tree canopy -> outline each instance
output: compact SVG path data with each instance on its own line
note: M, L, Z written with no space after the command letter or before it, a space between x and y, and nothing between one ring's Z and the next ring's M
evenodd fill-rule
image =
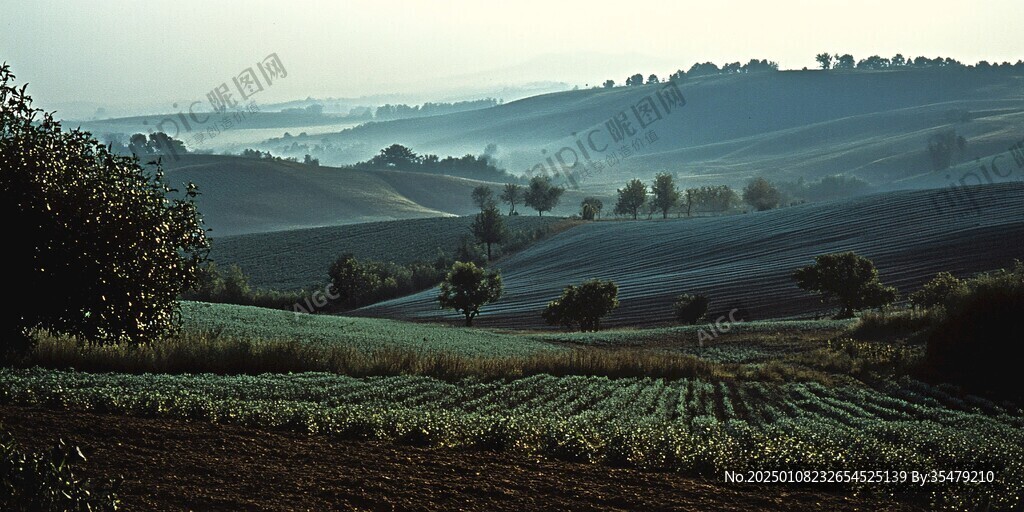
M18 351L28 345L24 334L35 328L101 342L140 342L156 339L174 328L179 311L177 297L196 283L209 246L194 200L198 189L190 183L180 192L165 183L158 164L154 173L144 169L135 157L116 155L88 133L77 130L65 131L51 115L33 107L25 87L16 88L8 65L0 66L0 203L5 221L17 230L8 251L12 287L20 298L4 310L5 346Z

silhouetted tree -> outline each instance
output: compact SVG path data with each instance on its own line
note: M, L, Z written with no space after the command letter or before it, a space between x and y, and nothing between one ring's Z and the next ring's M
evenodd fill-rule
M647 188L645 184L638 179L633 179L622 189L617 189L618 197L614 211L617 214L632 215L633 219L637 219L638 214L642 206L645 204L647 195Z
M551 210L556 206L565 190L564 188L551 185L550 177L542 176L536 176L531 179L524 196L524 204L533 208L542 216L543 212Z
M612 88L616 85L615 84L614 80L608 79L603 83L603 87L606 88Z
M643 85L644 82L643 75L638 73L631 76L626 79L626 86L634 86Z
M471 195L474 204L482 211L494 205L493 192L491 188L485 185L478 185L472 191Z
M501 243L505 237L506 233L504 222L500 213L493 203L488 203L484 208L476 217L472 226L472 230L476 240L486 246L487 258L489 262L492 258L491 245L497 243Z
M826 52L824 53L819 53L815 58L822 70L827 70L831 68L833 60L833 56Z
M648 78L647 83L650 84L656 84L660 82L659 78L654 74L650 74Z
M676 187L671 174L665 173L658 173L656 177L651 189L653 195L652 206L657 210L662 212L663 218L667 218L669 210L676 206L679 200L680 194Z
M510 206L509 216L516 214L516 205L522 201L524 192L520 185L513 183L506 183L500 196L500 199Z
M743 201L749 204L759 211L769 210L778 207L781 202L781 193L772 183L761 177L757 177L750 181L743 191Z
M849 54L845 54L841 56L837 55L836 54L835 58L834 69L854 69L855 61L853 56Z
M381 150L380 153L369 161L370 165L392 168L401 168L418 164L420 160L419 156L410 149L400 144L394 144Z

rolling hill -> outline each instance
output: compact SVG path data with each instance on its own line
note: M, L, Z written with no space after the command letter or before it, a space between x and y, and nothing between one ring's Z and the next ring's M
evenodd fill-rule
M456 247L461 237L469 235L473 217L466 216L401 220L231 236L215 239L209 257L219 264L237 264L250 279L251 284L259 288L285 290L322 286L325 282L329 266L341 253L351 253L361 260L391 261L399 264L435 260L441 250L448 254ZM562 218L529 216L506 217L506 225L509 230L530 230L563 222Z
M1024 137L1024 77L1010 73L932 68L873 71L795 71L712 76L689 79L679 84L687 104L650 125L658 139L585 180L584 189L608 192L629 177L649 178L657 171L677 172L687 185L721 182L736 185L757 174L774 179L812 179L839 173L855 175L879 186L933 172L927 149L929 137L951 128L964 137L967 145L956 161L967 162L1002 152ZM574 148L577 137L597 129L595 148L610 141L604 123L664 87L657 85L569 91L536 96L486 109L447 115L365 124L336 133L288 139L288 143L332 144L338 152L321 154L322 163L339 164L370 157L380 148L397 141L421 153L453 154L478 153L490 142L498 145L501 164L516 174L543 163L564 147ZM621 142L591 158L602 159L621 147ZM264 148L279 151L284 141L268 141ZM574 159L568 151L562 155L568 166Z
M505 285L504 298L484 309L478 321L481 326L541 328L540 312L547 302L557 297L564 286L592 278L612 279L619 284L621 307L606 319L605 324L641 326L671 321L673 298L683 292L708 294L714 315L738 307L740 319L751 320L825 312L827 308L795 286L790 273L824 253L852 250L875 261L883 281L907 293L941 270L964 274L1008 266L1016 258L1024 258L1024 249L1019 242L1024 235L1024 183L973 187L968 190L970 202L963 199L951 205L943 191L903 191L871 195L847 201L810 204L745 215L660 221L594 222L568 230L498 263ZM358 309L358 315L419 320L456 319L437 307L433 290Z
M259 160L234 156L189 154L165 162L166 178L174 187L190 181L198 184L201 194L197 202L213 238L232 235L413 218L469 215L477 211L471 200L471 190L480 184L490 185L497 195L502 185L440 175L387 171L359 171L281 161ZM577 211L583 194L569 191L552 214L567 215ZM524 216L533 212L527 208L522 208Z

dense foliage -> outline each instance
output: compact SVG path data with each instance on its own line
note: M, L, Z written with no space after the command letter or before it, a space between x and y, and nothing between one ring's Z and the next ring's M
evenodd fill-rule
M618 307L618 287L614 282L591 279L579 285L570 285L565 288L561 296L548 304L541 315L549 325L559 325L569 327L575 326L581 331L598 331L600 327L600 320Z
M882 285L879 280L877 270L872 261L851 252L820 255L815 258L815 264L799 269L792 274L798 286L802 289L822 295L823 299L837 299L841 305L840 317L850 317L858 310L881 307L894 302L897 296L895 288Z
M113 491L114 482L97 488L89 481L78 477L74 471L74 466L86 460L79 448L66 444L62 439L47 452L35 453L23 450L9 433L3 432L0 436L0 508L7 511L60 512L93 512L118 510L119 501Z
M497 300L501 297L503 289L500 273L492 272L486 273L483 269L470 262L455 262L441 284L438 298L441 308L454 310L464 315L467 328L472 325L472 321L479 313L482 307Z
M709 305L707 297L703 295L682 294L678 297L673 305L677 321L689 324L695 324L703 319L707 313Z
M84 131L64 131L52 115L32 107L24 88L15 88L8 65L0 68L0 206L4 220L18 230L7 248L11 290L18 290L19 300L4 309L2 342L7 349L28 329L36 328L83 337L96 341L143 341L161 336L174 327L179 294L194 284L208 245L193 199L198 191L189 183L183 197L169 199L176 191L164 183L159 167L154 175L144 170L134 158L115 155Z

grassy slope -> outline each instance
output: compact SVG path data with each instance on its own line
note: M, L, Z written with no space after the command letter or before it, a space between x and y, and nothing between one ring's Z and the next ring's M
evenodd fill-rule
M979 210L935 208L940 192L927 191L880 194L844 202L811 204L760 213L727 217L644 222L599 222L576 227L500 262L505 285L505 297L485 309L478 321L484 326L541 327L540 310L567 285L591 278L611 279L619 283L621 307L605 321L610 325L647 325L671 319L673 298L684 291L709 294L713 313L740 307L739 317L748 320L803 314L824 309L817 299L794 286L790 272L813 261L814 255L851 249L874 260L884 281L908 292L939 271L948 270L960 274L1002 267L1024 254L1019 242L1024 236L1024 184L1007 184L971 189ZM358 314L400 318L439 319L451 317L436 308L433 290L363 308Z
M653 125L660 141L589 181L591 187L606 188L636 174L646 177L660 170L677 171L697 183L708 181L740 181L762 172L774 178L816 177L838 173L854 173L881 185L931 170L925 147L930 134L953 125L949 113L956 108L971 111L973 120L955 126L968 139L967 160L1003 151L1024 135L1024 95L1020 92L1021 77L997 73L918 69L869 72L789 72L690 79L681 85L688 105ZM572 133L585 133L655 91L656 86L556 92L471 112L364 125L338 134L310 137L310 144L325 137L335 144L376 148L398 141L419 151L446 154L478 153L487 143L497 143L503 164L517 173L543 160L542 149L549 156L561 147L573 144Z
M445 217L379 222L223 237L214 241L211 258L219 264L237 263L251 279L251 284L258 287L285 290L325 284L328 266L342 253L350 252L358 258L403 263L418 261L431 261L437 257L439 248L450 254L462 236L470 234L471 217ZM517 216L505 218L508 229L530 230L562 221L554 217Z
M471 190L478 185L488 185L498 194L502 185L447 176L393 171L360 171L327 167L313 167L291 162L269 161L222 155L184 155L178 160L165 161L167 181L178 187L190 181L200 185L199 206L213 237L390 220L472 214L477 211L471 200ZM583 194L569 191L552 214L567 215L576 211ZM525 216L534 212L528 208L520 207Z
M442 325L412 323L380 319L354 318L324 315L297 315L291 312L244 306L187 302L183 306L184 329L188 330L214 332L222 336L270 340L297 340L310 343L336 343L362 350L371 350L392 347L432 351L455 352L466 355L501 356L521 355L553 349L552 345L536 339L478 329L464 329Z

